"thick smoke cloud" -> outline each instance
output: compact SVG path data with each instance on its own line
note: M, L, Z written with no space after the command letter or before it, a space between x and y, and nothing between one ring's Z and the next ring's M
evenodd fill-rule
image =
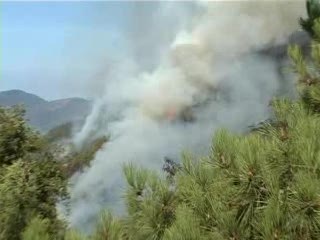
M143 45L159 47L165 54L153 53L151 66L143 60L137 61L137 50L132 50L121 63L113 68L101 96L97 99L93 110L81 132L76 135L75 142L80 146L88 139L100 134L108 134L112 139L97 153L90 167L80 174L73 176L71 194L71 223L80 227L88 224L101 208L108 207L119 213L124 211L121 199L121 195L125 186L121 169L124 162L131 162L155 169L161 169L165 155L178 160L182 151L186 149L200 155L207 154L213 133L217 129L223 127L242 133L250 125L265 119L270 115L269 102L277 93L281 85L276 62L257 53L261 49L286 42L291 33L298 29L298 18L304 15L304 0L290 1L278 1L196 2L197 11L183 11L185 23L174 26L176 31L169 36L160 47L156 37L152 37L148 43L148 32L141 32L141 38L145 37L143 44L138 45L143 56L149 55L143 51ZM170 14L175 14L171 4L166 2L157 4L157 11L164 14L171 7ZM171 27L166 19L166 26L159 26L159 37L163 30ZM161 24L163 20L160 16L156 24ZM170 45L168 40L172 38ZM134 40L131 45L135 45Z

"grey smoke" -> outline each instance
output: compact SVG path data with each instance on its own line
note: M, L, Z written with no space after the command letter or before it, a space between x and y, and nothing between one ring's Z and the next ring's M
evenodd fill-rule
M98 97L93 110L81 132L76 135L75 142L80 146L87 139L99 134L108 134L112 139L97 153L91 165L82 173L75 175L71 181L71 211L70 220L73 226L88 226L95 215L103 208L108 207L118 213L125 213L121 197L125 186L121 168L123 163L130 162L154 169L161 169L164 157L168 156L178 160L183 150L188 150L198 155L204 155L208 152L213 132L222 127L238 132L245 132L248 126L270 117L269 101L283 88L279 75L277 62L256 52L265 47L285 43L292 32L298 29L298 18L304 15L304 0L290 1L283 1L279 1L195 2L198 11L183 11L185 23L174 25L175 33L170 32L168 37L158 49L162 49L165 54L153 53L151 67L143 61L136 61L138 50L130 51L123 62L112 71L104 85L103 94ZM144 43L137 45L145 57L144 46L160 46L155 36L148 39L148 34L141 32ZM179 116L188 108L192 109L196 121L190 122L181 121ZM167 11L168 2L157 3L157 11ZM171 25L165 20L166 26L159 26L158 36ZM294 83L288 82L285 87L291 89ZM157 23L161 25L163 18L159 17ZM171 7L170 14L175 14Z
M175 1L164 3L160 1L142 1L138 2L132 2L131 12L129 10L128 23L125 27L125 35L127 44L128 52L142 71L147 71L154 69L162 58L166 55L168 50L167 46L171 44L175 37L176 33L179 29L190 27L191 22L188 17L200 11L200 9L190 2L175 2Z

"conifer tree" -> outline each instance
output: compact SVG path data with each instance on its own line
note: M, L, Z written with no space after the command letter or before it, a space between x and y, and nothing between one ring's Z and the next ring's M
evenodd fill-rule
M310 34L311 37L315 37L314 27L314 23L320 16L320 1L318 0L307 0L306 2L306 6L308 17L307 19L303 19L303 18L300 19L300 23L303 29Z

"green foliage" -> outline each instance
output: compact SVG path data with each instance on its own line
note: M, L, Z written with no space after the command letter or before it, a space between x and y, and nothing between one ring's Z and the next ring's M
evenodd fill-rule
M174 190L167 180L164 180L158 177L156 173L135 167L131 165L126 165L124 168L125 175L129 186L125 196L126 201L129 214L128 218L124 220L125 224L125 228L130 239L161 239L167 227L170 226L174 219L174 208L176 200Z
M74 230L70 230L66 232L64 240L86 240L89 239L82 234Z
M65 163L65 170L67 175L70 176L74 174L75 172L80 171L85 167L88 166L93 159L97 151L101 149L108 140L108 138L104 136L93 140L94 141L88 143L79 150L76 149L71 151L72 152L63 159Z
M48 230L51 235L51 239L55 239L58 235L62 233L64 226L63 222L58 219L57 215L56 204L58 200L67 197L66 184L66 178L62 171L61 164L53 159L53 157L47 150L46 143L39 134L28 127L23 119L24 111L18 106L13 108L0 108L0 116L1 120L0 125L0 206L1 210L0 217L0 239L21 239L21 233L30 221L30 229L35 229L35 224L31 219L36 215L48 221ZM29 236L31 230L26 230L26 236Z
M42 146L41 141L39 135L28 127L25 122L24 118L25 110L19 106L11 108L4 108L0 107L0 163L0 167L3 165L10 165L13 161L17 159L22 158L28 153L36 151Z
M311 77L307 67L307 65L303 57L301 48L297 45L293 45L288 47L288 54L292 61L293 69L299 76L300 83L301 82L305 82L309 84L310 79Z
M51 239L48 230L49 221L46 220L48 219L42 219L38 217L32 219L25 229L22 234L22 240L49 240Z
M58 141L63 139L67 139L71 138L72 134L72 130L73 126L71 122L67 122L67 123L60 125L50 130L46 135L46 139L50 142Z
M0 217L0 239L6 240L9 239L17 240L21 239L23 231L23 239L41 238L46 239L47 234L52 239L62 239L65 231L65 223L59 219L55 203L68 197L67 188L67 177L76 171L80 170L90 162L93 158L95 153L100 149L107 139L103 137L95 140L79 151L73 152L64 159L55 159L52 142L66 135L71 128L69 124L63 126L54 130L44 137L41 136L36 132L29 128L24 119L24 110L19 106L11 108L0 108L0 206L1 210ZM84 237L73 232L68 232L65 237L72 239L84 239ZM107 233L115 239L117 238L116 232L109 231ZM42 229L46 225L45 230L37 229L37 223ZM101 226L97 232L104 233ZM113 226L117 224L110 220L110 225ZM106 223L108 218L104 218Z
M295 45L288 48L288 54L292 61L292 69L297 73L299 82L299 89L302 101L306 105L304 106L313 112L320 113L320 87L319 89L320 81L320 42L319 44L320 36L320 19L316 21L314 27L315 33L314 40L311 46L311 59L307 59L303 57L302 52L299 46Z
M313 38L315 36L315 32L314 27L315 22L320 16L320 1L318 0L308 0L306 1L306 5L308 16L308 18L306 19L301 18L300 20L300 24L304 30L310 34Z
M165 240L205 240L214 239L218 240L223 238L219 235L214 233L210 234L206 234L205 229L202 229L201 227L199 218L195 215L191 209L186 206L182 205L177 208L176 213L176 219L174 223L166 231L163 238Z
M96 138L91 141L86 142L81 148L75 146L68 141L72 136L73 126L71 122L69 122L58 126L52 129L45 135L44 139L48 143L50 152L63 162L64 162L64 170L68 176L72 176L75 172L82 171L82 169L88 166L91 161L94 157L97 151L101 149L108 140L108 137L104 136Z
M123 229L121 222L113 217L110 212L103 212L100 216L100 218L98 222L97 227L95 231L93 239L98 240L120 240L125 239L124 233L122 227Z
M18 239L19 232L26 226L26 224L34 214L38 215L49 220L51 233L52 233L63 227L63 223L57 219L56 202L62 197L67 197L65 179L61 172L58 164L51 159L42 159L41 161L33 160L26 161L22 160L17 161L5 169L5 173L0 180L0 206L2 210L0 216L0 232L2 239Z

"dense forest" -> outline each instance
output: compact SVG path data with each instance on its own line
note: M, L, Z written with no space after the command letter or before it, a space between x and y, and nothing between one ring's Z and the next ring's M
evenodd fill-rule
M273 114L271 119L261 124L246 135L237 135L223 129L215 133L210 154L204 159L195 159L191 154L183 154L181 163L176 163L167 158L162 174L135 166L128 163L123 169L127 182L125 197L127 216L117 218L107 211L103 212L97 221L95 228L89 236L69 228L67 220L60 216L56 206L58 201L68 201L68 178L75 172L88 165L97 150L109 140L105 137L97 139L81 150L75 150L63 157L58 153L60 147L55 140L70 134L68 124L54 130L44 137L29 127L24 120L24 110L18 106L10 108L0 108L0 240L27 240L106 240L155 239L176 240L227 239L231 240L250 239L320 239L320 139L320 43L320 11L308 2L309 19L302 19L301 24L304 30L310 33L313 39L308 56L304 56L299 46L290 46L288 52L292 65L292 69L298 78L297 87L300 96L297 100L281 99L274 99L271 103Z

